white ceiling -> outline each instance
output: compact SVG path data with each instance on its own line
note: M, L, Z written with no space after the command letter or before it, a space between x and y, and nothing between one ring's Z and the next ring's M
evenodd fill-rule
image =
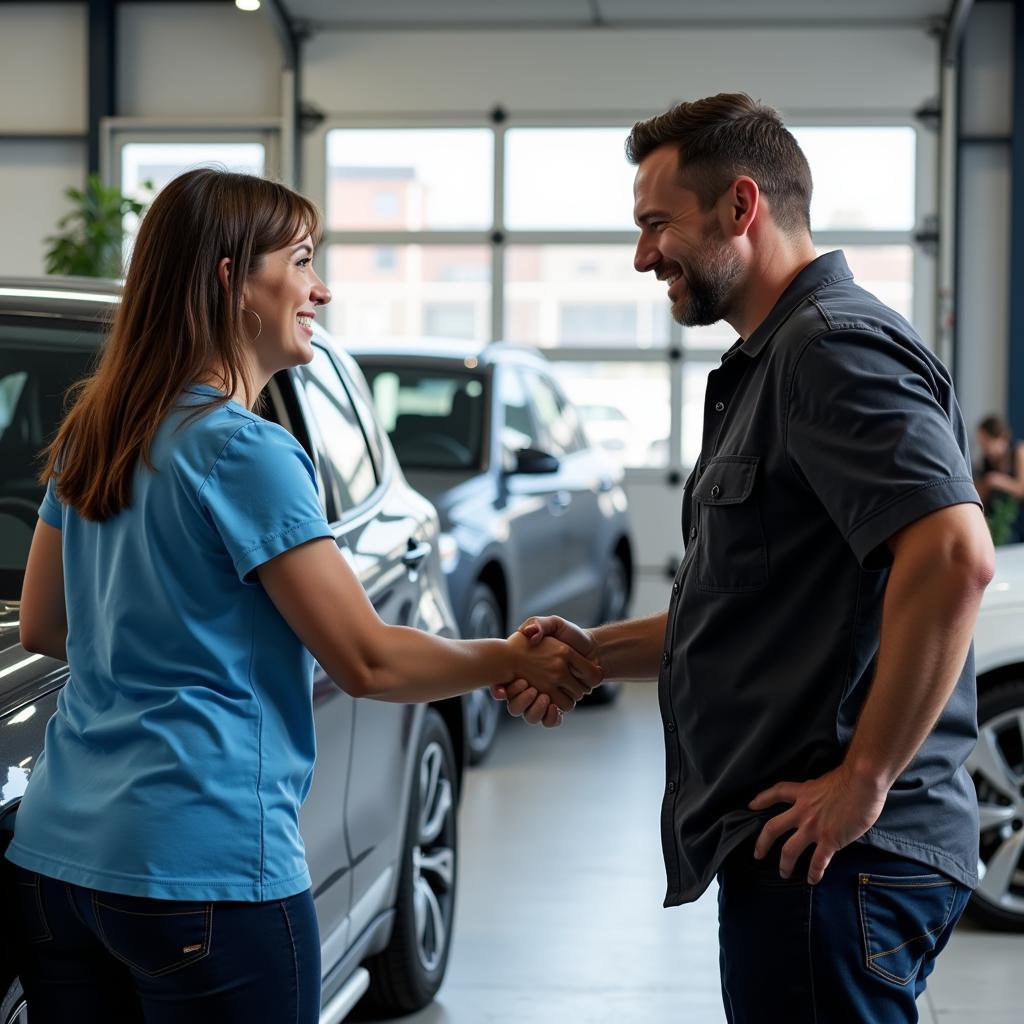
M953 0L372 0L279 0L291 19L310 23L313 28L373 27L378 28L456 28L498 26L563 27L603 24L610 26L639 26L648 23L664 26L710 23L801 23L809 25L847 24L920 23L947 16Z

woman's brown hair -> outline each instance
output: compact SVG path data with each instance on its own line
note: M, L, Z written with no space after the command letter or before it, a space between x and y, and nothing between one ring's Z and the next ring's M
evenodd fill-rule
M321 231L320 215L311 201L280 184L253 176L200 168L176 177L158 194L143 219L129 265L122 298L95 372L69 391L71 408L46 453L43 483L56 475L58 497L86 519L103 522L130 505L132 478L140 459L152 470L150 455L155 433L185 387L214 371L222 375L227 396L242 390L251 403L255 398L245 353L248 338L243 321L242 297L246 276L258 270L264 256L310 234L316 243ZM227 290L220 283L217 267L225 256L232 261ZM222 395L200 409L200 413L228 400Z

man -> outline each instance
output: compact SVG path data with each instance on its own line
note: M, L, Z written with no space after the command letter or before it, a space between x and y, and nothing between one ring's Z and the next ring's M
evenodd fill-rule
M817 257L810 233L811 178L806 159L776 113L744 95L724 94L673 108L634 127L626 144L635 177L636 269L665 280L674 318L688 327L726 320L740 336L707 381L701 456L683 491L684 552L666 613L586 631L555 616L531 619L521 628L533 639L552 633L601 665L607 678L658 678L668 768L661 823L670 906L695 900L718 875L723 995L729 1022L916 1022L915 1002L977 879L978 818L972 782L962 766L977 737L971 636L980 599L993 571L993 552L969 469L966 432L947 372L904 320L854 283L841 251ZM510 698L510 710L550 725L560 716L519 683L495 693Z

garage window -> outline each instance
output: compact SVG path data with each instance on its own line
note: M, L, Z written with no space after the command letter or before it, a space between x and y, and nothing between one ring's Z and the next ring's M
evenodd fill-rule
M543 348L574 402L595 407L582 417L627 466L640 471L669 469L678 480L699 453L704 380L736 336L726 324L687 330L672 322L663 284L632 269L637 230L632 222L633 169L623 153L630 122L611 120L586 124L467 124L456 127L337 127L326 131L328 235L327 277L335 298L327 314L340 337L361 340L399 335L438 334L482 341L501 339ZM930 336L931 307L915 298L915 279L932 269L915 242L919 136L912 124L859 123L793 125L816 179L811 222L820 253L843 247L859 281ZM379 260L382 245L393 250L394 259Z

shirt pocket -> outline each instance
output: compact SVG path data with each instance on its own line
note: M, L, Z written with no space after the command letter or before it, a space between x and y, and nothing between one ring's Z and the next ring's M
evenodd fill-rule
M697 585L699 590L717 592L743 592L763 589L768 584L768 558L758 499L757 472L759 457L738 455L713 457L695 485L693 495L697 517Z
M859 912L866 969L897 985L904 986L918 975L924 957L934 949L949 921L959 887L952 879L937 873L915 876L887 876L862 873L858 879Z

